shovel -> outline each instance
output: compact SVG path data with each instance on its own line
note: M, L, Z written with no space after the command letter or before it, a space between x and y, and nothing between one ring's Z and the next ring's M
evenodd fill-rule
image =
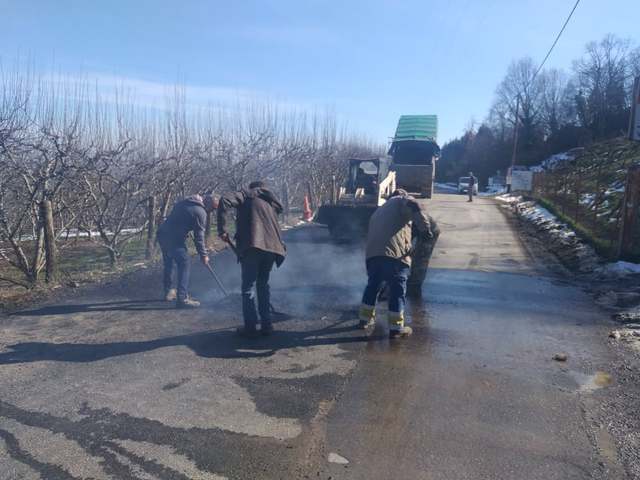
M229 295L227 291L219 278L213 269L213 268L208 262L205 266L211 275L214 279L220 289L223 293L226 298Z

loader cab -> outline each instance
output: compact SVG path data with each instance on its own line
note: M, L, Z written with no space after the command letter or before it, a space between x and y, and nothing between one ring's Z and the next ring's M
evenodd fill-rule
M349 169L347 181L345 187L345 193L349 194L368 195L377 195L381 183L387 178L389 171L389 160L382 158L373 158L371 159L351 159L349 162Z
M355 159L350 159L346 180L338 195L338 203L343 204L353 204L381 206L395 188L395 174L390 169L391 159L387 157L375 157L377 158Z
M349 173L346 184L346 193L350 194L354 194L360 189L362 189L362 194L371 195L375 194L377 186L379 182L379 166L376 160L365 160L351 159L349 165Z
M317 212L315 222L326 225L332 238L338 241L349 241L362 240L366 235L369 220L374 211L385 202L396 188L395 173L389 169L391 161L390 157L374 157L376 158L354 159L349 159L344 183L337 192L332 190L331 203L322 205Z

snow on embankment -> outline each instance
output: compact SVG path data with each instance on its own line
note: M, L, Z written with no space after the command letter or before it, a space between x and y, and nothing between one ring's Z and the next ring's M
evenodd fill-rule
M451 183L445 183L435 182L435 187L444 191L456 192L457 193L458 192L458 188L457 184Z
M561 221L553 214L533 201L526 201L520 196L507 194L494 197L500 202L511 205L514 211L522 221L523 225L538 237L549 250L554 253L567 268L580 273L594 273L600 265L601 261L593 248L582 241L570 227Z
M599 272L607 276L612 276L621 277L629 275L640 274L640 264L633 263L624 261L618 261L618 262L606 264L606 265L599 269Z
M506 194L494 197L500 202L510 205L526 227L530 228L543 242L568 268L583 273L593 273L600 279L618 279L633 275L640 275L640 264L622 261L607 263L599 256L591 246L587 244L572 230L570 226L560 220L553 214L533 201L525 201L522 196Z

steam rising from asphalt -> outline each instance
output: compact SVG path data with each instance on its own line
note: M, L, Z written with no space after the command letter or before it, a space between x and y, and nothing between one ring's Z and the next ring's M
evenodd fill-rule
M287 301L287 308L299 315L305 315L308 311L320 308L329 309L337 307L357 307L360 302L363 288L366 282L366 273L363 246L359 244L337 244L332 242L325 228L310 226L291 233L291 238L287 243L289 257L282 268L274 271L272 284L274 302Z
M366 273L363 244L336 244L330 239L326 228L312 225L289 231L285 236L287 247L287 258L281 268L272 270L270 283L272 295L272 302L277 309L300 318L320 315L325 311L356 309L361 300L362 291L366 282ZM229 251L214 258L214 267L232 296L225 303L232 302L239 309L240 277L240 266L236 264ZM220 293L212 288L201 298L207 302L220 300ZM207 284L213 285L208 278Z

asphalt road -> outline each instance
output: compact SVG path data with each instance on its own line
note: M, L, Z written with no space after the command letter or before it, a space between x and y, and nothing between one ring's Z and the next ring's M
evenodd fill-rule
M442 232L421 299L410 303L408 311L416 333L409 340L389 342L382 324L369 336L354 328L365 275L362 251L356 247L330 244L324 228L308 227L288 233L289 259L273 276L273 304L280 311L274 337L252 341L237 339L232 331L241 321L238 294L223 299L203 269L194 264L193 293L204 301L203 309L179 312L157 300L159 277L142 271L110 286L81 290L73 297L0 318L0 479L290 479L294 478L397 479L545 479L622 478L612 440L591 419L606 397L608 354L602 316L584 293L552 275L521 243L510 222L493 201L481 199L469 205L461 195L440 195L425 204L439 222ZM230 290L238 291L238 268L228 251L215 258L215 266ZM566 363L551 359L559 351L569 355Z

